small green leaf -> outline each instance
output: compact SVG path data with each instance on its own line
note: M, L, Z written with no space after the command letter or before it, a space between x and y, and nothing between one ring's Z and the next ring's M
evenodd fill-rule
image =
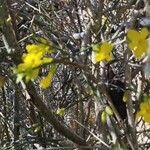
M107 115L107 114L104 110L101 115L101 120L104 125L106 123Z
M48 40L46 38L42 37L40 39L39 37L39 42L41 42L43 44L48 44Z
M39 69L34 69L32 70L26 71L25 74L25 78L26 82L30 82L28 81L33 80L37 78L38 77Z
M112 117L113 113L112 109L108 106L106 106L105 111L110 117L111 115Z
M93 51L98 52L101 46L101 43L97 43L99 44L93 44L91 45L93 50Z
M21 82L24 76L24 73L19 73L21 74L17 74L17 76L16 83L17 83Z
M129 97L129 91L125 91L123 98L123 101L126 102L128 101Z
M121 146L119 143L116 143L114 146L114 150L127 150L126 146L124 145Z
M65 114L65 108L58 108L56 112L57 115L64 116Z
M144 94L143 97L143 101L145 102L150 100L150 96L148 94Z

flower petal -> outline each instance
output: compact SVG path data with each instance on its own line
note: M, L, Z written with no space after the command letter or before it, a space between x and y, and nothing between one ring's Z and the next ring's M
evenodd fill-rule
M95 56L95 61L98 62L105 60L105 54L103 53L96 53Z
M139 45L139 48L141 48L141 51L145 52L143 53L147 52L148 46L148 41L146 40L142 40Z
M140 34L141 38L146 39L149 33L147 28L142 28Z
M129 29L127 33L127 36L129 40L134 41L138 41L140 39L140 35L139 32L135 31L136 30Z
M107 61L108 61L112 60L112 56L110 55L109 55L104 59Z
M141 103L140 106L140 110L137 114L137 117L143 117L144 121L149 122L150 122L150 105L149 101L145 101Z
M137 48L138 43L136 42L130 42L128 45L129 49L134 50Z
M112 51L113 45L107 42L104 42L101 46L101 51L106 51L104 52L110 53Z
M137 59L141 59L142 55L143 56L144 53L139 47L134 50L133 51L134 54Z
M144 119L145 121L150 123L150 114L148 114L144 116Z

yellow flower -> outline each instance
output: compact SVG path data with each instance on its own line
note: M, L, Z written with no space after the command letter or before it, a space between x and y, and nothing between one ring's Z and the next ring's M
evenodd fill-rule
M48 74L47 76L43 78L40 82L40 87L44 89L48 88L51 84L52 82L53 75L52 74Z
M28 44L26 47L27 52L30 53L35 53L42 52L43 55L48 52L51 53L49 52L53 52L52 46L47 44L37 43L39 44Z
M140 104L140 110L137 114L138 117L144 117L142 118L146 121L144 122L149 122L150 124L150 102L148 100L143 102Z
M92 62L94 63L106 60L106 61L110 61L112 58L112 56L110 54L113 48L113 45L107 42L102 43L100 46L100 44L92 45L93 52L92 53Z
M143 28L140 32L130 29L128 30L127 34L127 38L128 38L130 43L129 43L128 47L129 45L129 47L132 51L134 55L137 59L140 59L143 55L144 54L147 52L148 46L148 40L146 39L149 33L147 29L145 28Z
M24 54L22 60L23 58L23 62L27 67L32 68L38 67L38 66L42 64L42 60L41 60L43 56L44 55L40 52L36 53L32 53Z
M57 66L53 65L50 70L47 76L43 78L40 82L40 87L44 89L48 88L52 83L53 77L56 71L56 67Z
M20 80L25 77L26 81L29 81L30 79L34 79L38 76L39 68L37 68L44 64L52 62L53 59L48 57L45 57L46 54L49 53L53 52L52 46L51 46L47 43L39 43L37 44L30 44L26 46L27 53L24 53L22 57L22 63L20 63L14 71L18 74L18 80Z

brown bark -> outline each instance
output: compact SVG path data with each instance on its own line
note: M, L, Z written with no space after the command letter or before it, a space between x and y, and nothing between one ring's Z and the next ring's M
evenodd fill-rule
M81 137L74 133L69 129L63 125L63 124L58 121L58 120L52 112L53 111L50 111L42 101L36 92L35 88L34 87L31 82L26 85L27 87L27 92L28 90L30 97L31 95L31 100L34 105L35 105L43 116L55 129L57 131L61 134L63 135L70 140L78 145L83 146L87 145L86 144L85 140L81 138Z

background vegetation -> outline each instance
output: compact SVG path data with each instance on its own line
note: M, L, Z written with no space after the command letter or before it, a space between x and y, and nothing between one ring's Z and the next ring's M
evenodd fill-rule
M150 71L148 47L148 38L149 31L145 27L150 27L149 11L150 5L148 0L81 0L10 0L0 0L0 106L0 148L3 150L14 149L18 150L25 149L69 149L122 150L134 150L140 149L145 150L150 148L150 127L148 122L150 122L150 107L149 98L150 86L149 75Z

